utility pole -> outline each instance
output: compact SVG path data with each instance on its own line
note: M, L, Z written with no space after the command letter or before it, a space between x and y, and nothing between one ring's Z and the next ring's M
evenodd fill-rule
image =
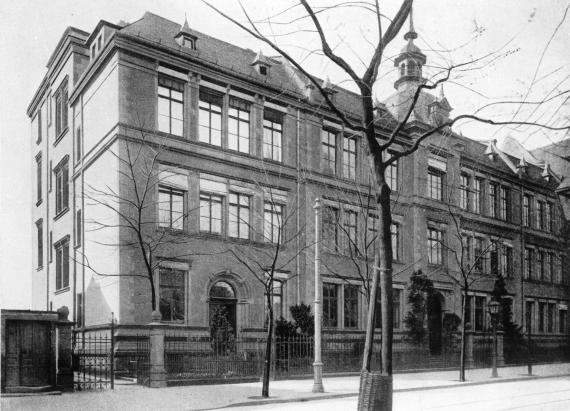
M322 315L322 305L320 269L320 230L319 217L321 209L321 203L320 198L316 198L314 207L315 213L315 241L314 282L315 293L314 306L315 315L314 318L314 361L313 365L314 371L314 382L312 390L313 393L320 393L324 392L324 387L322 381L322 373L323 365L321 357L321 337Z

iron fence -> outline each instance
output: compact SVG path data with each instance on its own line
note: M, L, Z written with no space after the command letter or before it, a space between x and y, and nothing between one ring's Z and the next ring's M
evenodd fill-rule
M78 332L74 333L73 338L72 345L73 355L72 353L74 376L74 389L78 391L114 388L114 339L112 327L110 332L90 333Z

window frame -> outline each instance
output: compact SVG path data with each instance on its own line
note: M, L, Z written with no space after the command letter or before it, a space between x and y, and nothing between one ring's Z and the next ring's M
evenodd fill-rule
M429 265L437 265L439 266L444 265L443 247L443 243L444 231L437 228L431 227L428 226L427 230L428 250L428 261L427 259ZM434 259L434 249L435 251L435 262ZM435 237L431 236L435 233Z
M470 207L470 197L469 193L470 185L470 176L465 173L460 173L460 199L459 204L460 208L464 210L469 211Z
M222 147L223 125L223 119L224 105L223 101L224 97L221 93L215 91L204 87L199 87L198 106L198 141L218 147ZM219 129L213 128L213 119L216 118L219 123ZM217 133L212 133L213 130L218 131L217 136L214 135ZM215 141L213 140L213 136L215 137ZM207 131L207 137L205 132L205 131Z
M472 200L473 208L473 212L479 214L483 213L482 212L482 197L483 199L482 192L484 183L484 179L479 177L475 177L474 179L473 196L473 202Z
M43 168L42 153L40 152L35 156L36 166L36 206L39 206L43 201L43 177L42 166Z
M55 185L55 219L64 214L69 208L69 166L68 161L69 157L67 154L53 170L55 177L56 184Z
M283 228L283 219L285 211L285 205L278 202L270 201L264 201L264 242L274 244L278 244L278 242L274 235L280 236L280 240L282 243L284 237ZM267 233L270 233L270 237L268 237ZM277 224L274 222L277 221ZM274 231L277 230L277 233Z
M279 162L282 162L283 156L283 122L284 124L283 114L277 111L266 108L264 108L263 121L263 151L262 149L263 158ZM266 155L268 146L271 154L270 156Z
M55 291L60 292L69 289L69 235L68 235L56 242L53 246L55 250Z
M332 130L324 127L321 131L321 140L320 149L321 165L321 169L325 174L336 175L336 165L337 161L336 157L337 143L337 139L338 131Z
M329 249L325 251L334 252L338 252L340 245L340 241L339 230L338 225L340 221L340 208L329 205L324 205L322 209L322 221L321 225L322 235L321 234L323 245ZM329 221L326 217L330 215L334 218ZM329 235L330 232L334 234L332 240ZM332 226L332 230L330 229Z
M188 302L188 270L179 268L171 267L160 264L156 272L156 285L158 301L158 308L161 313L161 322L176 324L186 324L187 320ZM169 287L163 283L163 279L162 274L168 272L173 272L182 276L182 288L183 296L182 300L183 308L183 319L172 319L172 309L170 310L171 318L166 318L162 310L163 304L162 305L163 295L163 288L174 288L173 286Z
M345 208L343 211L343 219L342 223L344 234L345 240L345 244L344 248L346 253L349 255L355 256L358 251L359 242L358 241L358 212L349 208Z
M343 177L347 179L356 179L357 165L357 140L355 136L349 135L343 135L343 155L342 159Z
M44 265L44 249L43 226L43 219L41 218L35 222L36 228L37 253L37 261L36 259L37 267L36 265L37 270L41 270Z
M224 232L224 196L220 194L206 191L200 191L199 196L200 209L199 218L199 231L206 234L222 236ZM213 218L212 213L213 205L218 205L220 209L220 218ZM202 215L203 209L202 201L208 201L208 215L206 216ZM220 228L219 232L211 230L213 226L212 221L219 221ZM206 231L203 227L202 223L205 217L207 218L208 224L208 228Z
M251 150L251 103L230 95L229 100L227 117L228 125L228 142L227 147L229 150L236 151L241 153L250 154ZM242 135L242 131L246 133L248 135ZM235 140L231 137L234 136ZM242 124L244 125L242 130Z
M251 236L251 213L252 209L251 200L251 195L233 191L230 191L228 195L228 228L227 233L230 238L245 240L250 240ZM246 236L242 236L242 225L245 225ZM234 224L237 235L232 235ZM247 204L242 204L241 199L246 199ZM233 214L231 210L235 209L237 213ZM241 214L244 210L246 218ZM237 201L232 200L235 197Z
M159 199L158 204L158 226L163 229L175 230L184 232L186 224L186 200L187 192L184 190L170 186L161 184L158 188L158 195ZM173 208L174 200L175 197L180 197L182 204L181 216L174 220L173 216L175 212ZM163 201L161 201L162 194L168 196L168 209L164 208ZM166 224L162 219L162 211L168 212L168 221ZM175 221L178 221L180 218L180 227L178 227L178 222L175 227Z
M67 76L58 88L56 92L53 97L56 106L55 113L55 140L54 145L56 145L68 129L68 81Z
M185 109L184 98L185 83L181 80L170 77L163 74L160 74L158 78L157 93L157 130L162 132L181 137L184 137L184 107ZM179 105L180 107L181 118L176 118L173 114L173 108ZM161 101L163 101L168 109L168 113L166 114L161 113ZM161 122L161 118L166 118L168 121L168 125L165 130L162 126L165 124ZM173 124L174 122L180 125L180 131L178 134L178 130L174 130ZM161 90L167 90L166 93L161 94ZM180 94L180 97L176 97L173 93Z
M339 328L339 302L340 294L339 292L340 288L340 284L326 282L322 282L322 287L323 315L322 320L323 324L323 328ZM324 291L328 289L327 293Z
M428 167L427 173L428 183L428 198L438 201L443 201L444 199L443 191L444 181L445 172L436 168L432 167Z

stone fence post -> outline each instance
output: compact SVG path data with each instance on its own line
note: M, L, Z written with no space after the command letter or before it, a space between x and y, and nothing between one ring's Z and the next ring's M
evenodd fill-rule
M475 333L471 330L467 330L465 333L465 368L474 368L474 358L473 354L474 344L474 337Z
M500 330L501 331L497 331L497 366L503 366L505 365L504 356L504 331Z
M150 381L150 388L162 388L166 387L166 374L164 357L165 359L165 346L164 341L165 337L165 333L161 323L160 324L161 315L159 311L153 311L152 316L152 321L150 325L150 375L149 373Z
M62 306L57 310L58 318L56 325L57 357L57 364L56 385L59 390L64 391L73 391L74 383L74 378L72 360L72 327L73 323L68 320L69 310L67 306Z

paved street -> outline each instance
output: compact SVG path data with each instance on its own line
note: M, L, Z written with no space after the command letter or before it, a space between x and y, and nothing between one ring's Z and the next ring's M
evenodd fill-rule
M447 388L432 390L404 392L396 392L394 398L394 411L420 411L424 410L499 411L515 410L528 411L539 411L570 410L570 377L512 382L506 383ZM300 403L270 404L261 406L233 407L229 410L257 410L288 411L317 410L336 411L355 410L357 405L357 397L350 397Z

